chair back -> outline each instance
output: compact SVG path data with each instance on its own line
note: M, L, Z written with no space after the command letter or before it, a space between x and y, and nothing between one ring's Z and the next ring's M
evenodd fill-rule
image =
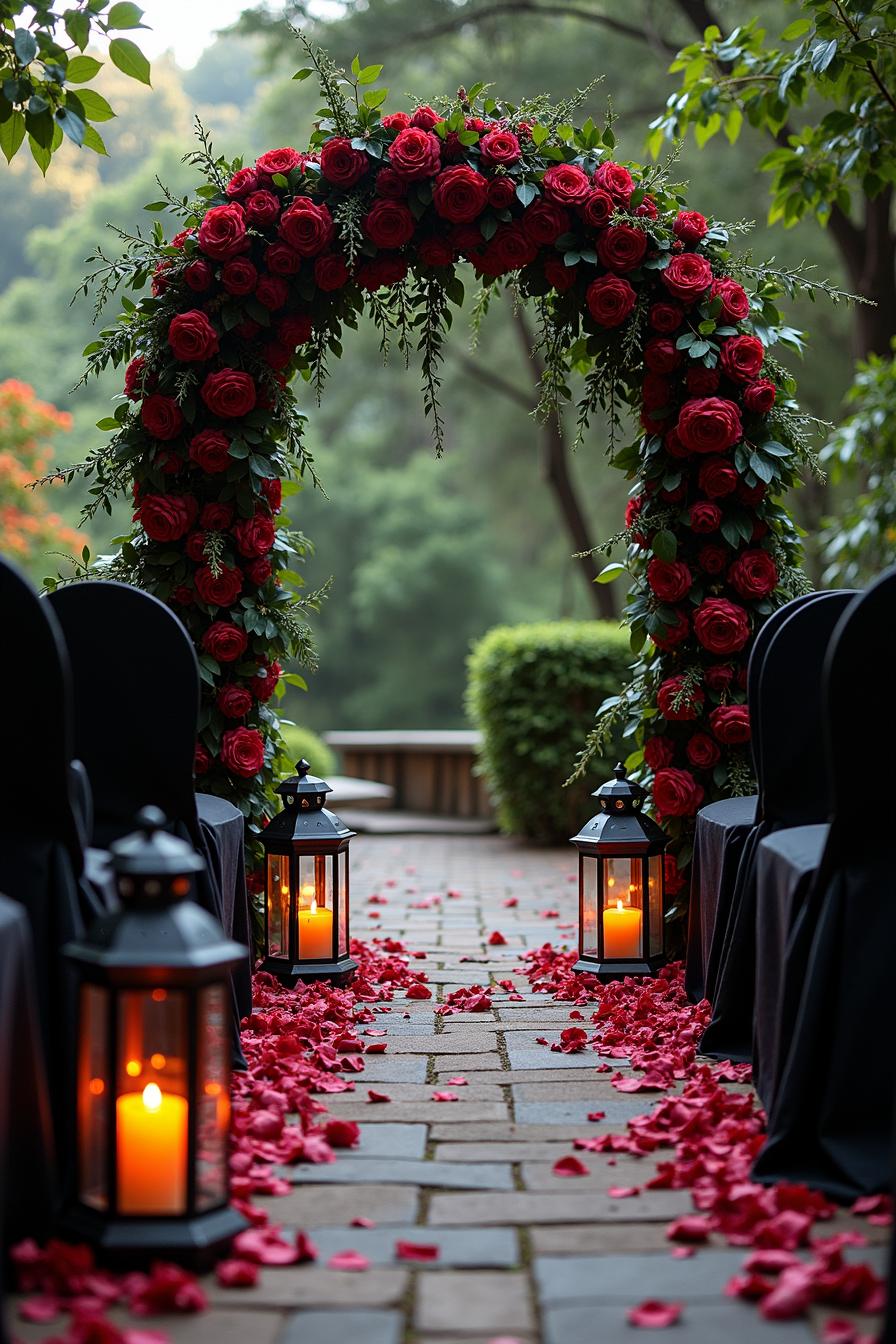
M799 596L773 611L767 618L757 633L753 642L748 663L747 678L747 701L750 712L751 722L755 724L760 714L759 701L761 672L769 646L780 627L796 610L818 595L814 592ZM758 733L753 732L751 739L751 751L755 776L758 781L761 777L760 742Z
M93 845L103 848L132 829L134 816L146 803L159 806L173 823L185 825L192 840L198 837L193 771L200 687L197 659L188 632L169 608L150 594L124 584L94 580L59 587L48 599L69 647L74 693L74 753L87 770L93 799Z
M760 763L758 817L777 828L824 822L830 814L830 794L825 750L823 672L827 651L838 622L856 595L850 590L815 593L799 605L789 604L787 617L778 623L769 642L759 675L758 712L752 730Z

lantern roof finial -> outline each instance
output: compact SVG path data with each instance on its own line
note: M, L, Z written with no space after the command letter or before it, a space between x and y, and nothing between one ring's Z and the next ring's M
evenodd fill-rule
M138 812L136 819L137 829L110 845L112 870L120 877L165 879L200 872L206 867L204 861L191 844L166 831L167 817L157 806L146 806Z

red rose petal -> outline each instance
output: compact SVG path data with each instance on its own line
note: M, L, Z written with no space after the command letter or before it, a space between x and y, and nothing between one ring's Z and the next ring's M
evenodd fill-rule
M440 1253L439 1245L414 1243L407 1241L396 1241L395 1246L395 1257L400 1260L422 1262L432 1262L438 1260Z
M372 1089L368 1089L368 1103L386 1103L391 1102L391 1097L388 1095Z
M458 1102L459 1098L456 1093L448 1091L437 1091L432 1094L432 1101L437 1102Z
M360 1272L369 1269L371 1263L369 1259L357 1251L349 1249L332 1255L326 1265L327 1269L349 1272Z
M607 1196L612 1199L623 1199L638 1196L640 1193L640 1187L624 1186L610 1186L607 1191Z
M642 1328L666 1328L678 1323L682 1313L682 1304L663 1302L659 1300L646 1300L639 1305L628 1310L626 1316L630 1325Z
M216 1279L220 1286L231 1288L253 1287L257 1285L259 1276L258 1264L240 1259L227 1259L219 1262L215 1268Z
M553 1174L560 1177L578 1177L590 1175L590 1169L579 1159L572 1155L568 1155L554 1162L552 1169Z

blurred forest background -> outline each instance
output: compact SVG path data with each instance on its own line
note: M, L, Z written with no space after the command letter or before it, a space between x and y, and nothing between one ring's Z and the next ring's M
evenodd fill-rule
M595 589L583 571L545 476L546 432L530 417L535 374L510 303L493 304L474 353L465 323L456 322L444 382L447 452L435 460L415 374L397 362L383 369L372 324L353 335L318 408L309 402L310 442L328 497L309 487L291 505L292 520L316 543L308 580L314 585L333 575L333 589L316 624L321 669L286 711L313 729L462 726L465 661L470 642L496 623L594 615L596 598L619 603L621 587ZM217 37L192 69L181 70L170 57L154 60L152 91L106 67L101 88L119 115L103 126L108 158L62 146L45 181L24 153L3 170L0 217L0 380L19 379L70 418L52 426L51 461L62 465L82 460L99 435L94 427L120 389L116 373L70 394L82 371L81 349L92 339L92 303L82 297L68 305L85 272L84 260L112 222L126 229L153 219L141 207L159 196L156 175L180 194L191 189L191 172L181 163L198 113L219 151L251 159L268 147L304 146L318 100L313 80L292 82L303 55L274 4L246 16L240 30ZM625 7L593 5L584 19L560 0L530 15L526 3L478 5L488 17L460 26L456 6L441 0L374 0L362 7L328 5L328 22L290 14L340 62L384 62L390 111L484 79L509 98L543 91L561 97L599 77L580 113L603 119L608 97L617 116L618 158L644 160L648 123L660 113L678 78L665 73L674 50L698 37L701 5L669 0L633 0ZM811 219L792 230L765 226L769 185L755 170L768 142L747 127L733 146L720 134L701 151L690 137L673 177L687 183L690 206L723 220L755 219L757 229L742 242L760 259L817 263L818 273L850 289L831 238ZM854 372L848 309L794 303L792 321L811 335L808 357L794 360L802 404L816 416L837 421ZM607 463L600 428L569 462L594 543L617 531L623 514L627 482ZM792 501L807 533L808 566L816 582L821 575L814 540L822 514L831 512L830 488L812 484ZM124 506L115 518L96 518L85 537L95 555L130 524ZM75 527L86 485L52 488L49 506ZM750 10L779 32L789 6L755 0ZM724 29L742 17L740 0L718 0L715 10ZM57 569L57 560L41 558L30 567L36 580Z

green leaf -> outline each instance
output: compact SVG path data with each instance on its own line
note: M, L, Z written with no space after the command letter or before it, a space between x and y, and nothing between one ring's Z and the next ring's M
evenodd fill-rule
M86 128L85 122L72 110L66 106L58 109L56 113L56 124L61 127L63 133L79 147L83 145Z
M66 72L66 83L85 83L94 77L102 67L104 63L90 56L80 55L72 58L69 62Z
M654 555L661 560L669 563L675 560L677 552L677 541L674 533L667 529L662 529L653 537L651 549Z
M458 142L465 146L469 146L478 143L480 137L478 132L471 130L463 130L458 133Z
M15 54L20 63L26 67L36 58L38 47L34 36L27 28L15 28L13 44Z
M313 74L312 68L306 67L297 71L291 78L295 81L303 81Z
M105 144L98 131L91 125L87 125L85 129L83 140L83 147L88 148L103 156L107 156L107 152Z
M523 182L516 185L516 195L524 207L529 205L538 195L538 189L533 183Z
M357 81L359 85L365 85L374 83L381 73L384 65L370 65L356 72Z
M381 106L385 101L388 96L389 89L385 88L375 90L371 90L365 93L363 99L364 105L370 108L375 109Z
M785 28L781 34L781 39L785 41L792 41L804 35L812 26L811 21L807 18L802 18L794 21Z
M9 163L17 152L21 145L25 134L25 117L19 110L13 110L10 116L4 121L0 123L0 148Z
M532 126L531 137L533 144L537 147L546 141L550 134L549 129L541 125Z
M64 25L67 33L72 42L83 52L89 40L90 32L90 19L88 15L74 10L70 10L65 14ZM68 69L72 67L70 61Z
M606 565L596 577L594 582L601 584L606 584L614 581L622 575L628 572L626 566L620 563L614 562Z
M136 45L128 39L116 38L110 42L109 49L110 57L114 65L126 75L146 85L151 87L150 65L147 59Z
M80 89L77 96L86 117L93 121L101 122L114 118L116 114L104 97L92 89Z
M143 10L135 4L120 0L120 2L113 4L106 18L107 28L118 30L142 27Z

